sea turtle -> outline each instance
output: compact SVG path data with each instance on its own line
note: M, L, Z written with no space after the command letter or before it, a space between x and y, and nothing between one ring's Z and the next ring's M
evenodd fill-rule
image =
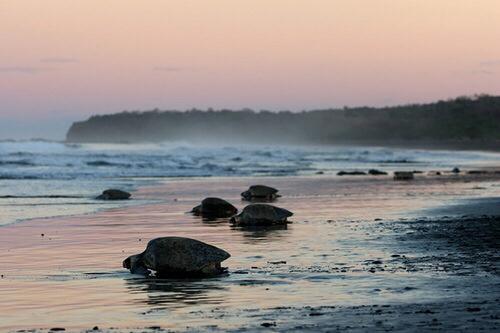
M280 195L277 194L278 190L274 188L264 185L251 185L248 190L241 193L241 195L245 201L246 200L258 199L265 200L272 200L280 196Z
M230 217L238 213L238 209L228 202L222 199L213 197L208 197L203 200L200 205L193 208L191 212L195 215L200 216L212 218L223 218Z
M285 209L277 207L267 204L260 204L251 204L245 207L240 214L236 215L231 218L231 223L238 225L245 226L262 226L283 224L287 224L287 218L293 215L293 213Z
M131 194L127 192L121 190L115 189L110 189L103 191L101 195L100 195L95 199L102 200L126 200L130 198Z
M221 262L229 258L230 254L219 248L194 239L179 237L161 237L149 241L144 252L129 257L123 261L123 267L128 269L134 274L150 275L150 270L156 272L156 276L163 277L189 277L218 275L228 270L221 267Z

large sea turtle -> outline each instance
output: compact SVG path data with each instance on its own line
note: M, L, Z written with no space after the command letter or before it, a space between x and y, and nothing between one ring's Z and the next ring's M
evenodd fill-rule
M278 190L272 187L271 187L264 185L253 185L249 187L249 189L241 193L242 198L245 200L255 200L253 199L262 200L272 200L280 196L280 195L277 194Z
M240 214L236 215L231 218L231 222L237 225L246 226L263 226L285 224L287 223L287 218L293 215L293 213L285 209L273 206L268 204L257 203L255 204L251 204L245 207Z
M200 216L211 218L223 218L230 217L238 213L238 209L228 202L224 200L219 198L210 197L204 199L201 204L193 208L191 212L195 215Z
M129 257L123 261L123 267L128 269L134 274L149 275L151 270L156 272L156 276L163 277L190 277L219 275L227 270L221 267L221 262L229 258L230 254L219 248L194 239L179 237L161 237L149 241L144 252Z

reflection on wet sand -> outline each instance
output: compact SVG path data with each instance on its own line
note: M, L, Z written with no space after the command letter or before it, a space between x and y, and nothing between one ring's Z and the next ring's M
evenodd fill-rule
M141 298L141 302L145 302L150 307L150 311L154 311L186 307L202 303L205 304L218 304L224 302L223 291L227 291L228 288L222 282L222 278L201 279L181 279L135 278L126 279L126 283L127 291L132 294L146 294L147 298Z
M241 200L243 204L244 203L248 204L251 203L270 203L275 204L279 203L279 198L273 198L269 199L267 198L251 197L253 198L243 199Z
M261 241L276 241L287 236L291 231L288 230L288 224L283 225L257 226L230 226L231 230L238 232L245 238L245 243L255 243Z
M206 217L200 217L201 221L205 223L210 226L224 226L229 223L230 218L220 218L208 217L204 216Z

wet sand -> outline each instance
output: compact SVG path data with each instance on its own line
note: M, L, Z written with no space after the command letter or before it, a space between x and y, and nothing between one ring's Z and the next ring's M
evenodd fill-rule
M321 331L350 330L355 331L496 330L500 328L499 218L495 216L495 200L500 197L500 175L491 173L484 175L458 175L428 176L420 175L412 182L394 182L391 177L316 177L168 179L158 186L140 189L134 198L163 201L158 204L120 208L82 216L28 221L0 228L0 275L0 330L5 331L28 329L43 331L62 326L68 331L86 331L96 326L105 331L153 331L161 329L177 331ZM125 257L142 251L150 238L173 235L188 236L219 246L233 255L224 264L229 267L229 275L203 280L165 280L145 279L130 274L120 266ZM231 227L226 219L206 221L185 213L207 196L219 196L232 202L239 208L245 207L239 195L249 184L264 183L279 188L283 196L275 204L293 211L292 223L286 229L246 230Z

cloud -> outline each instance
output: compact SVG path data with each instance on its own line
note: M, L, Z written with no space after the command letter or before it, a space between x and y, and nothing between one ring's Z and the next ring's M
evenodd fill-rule
M488 76L497 74L493 71L489 70L458 70L456 71L451 71L451 74L461 76L479 75L483 76L484 75Z
M50 71L54 69L43 67L23 66L8 66L6 67L0 67L0 73L24 74L37 74L41 72Z
M65 57L47 57L49 58L44 58L40 59L40 62L45 63L59 64L78 63L79 61L78 59Z
M484 61L480 63L480 66L483 67L493 67L500 66L500 60L490 60L488 61Z
M154 68L153 66L153 71L170 72L179 72L185 70L185 69L181 67L167 66L155 66Z

